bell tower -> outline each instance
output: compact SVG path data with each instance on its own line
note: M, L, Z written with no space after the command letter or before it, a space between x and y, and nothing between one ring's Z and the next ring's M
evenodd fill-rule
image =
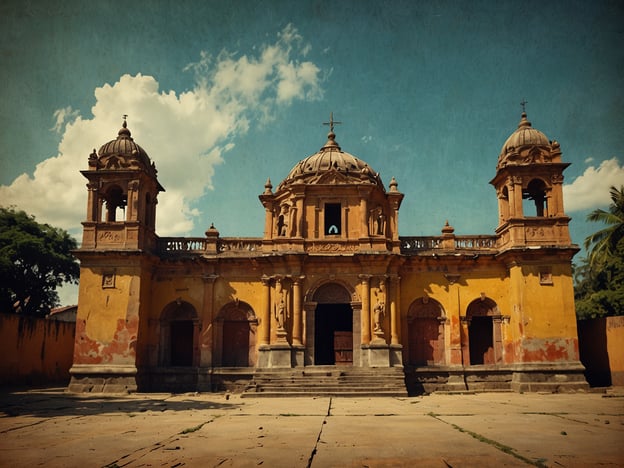
M499 245L502 249L525 246L563 246L571 244L568 226L570 218L564 214L562 185L563 181L563 171L570 165L561 161L560 145L555 141L551 141L541 132L533 127L527 118L527 114L523 111L518 127L505 142L499 156L495 176L490 183L496 188L499 210L499 221L496 232L499 237Z
M165 189L158 183L155 167L144 150L133 140L124 115L124 121L116 139L104 144L97 153L93 151L88 160L88 170L80 171L88 180L87 218L83 223L83 241L81 247L75 252L80 261L80 278L73 365L70 371L71 376L70 391L85 392L111 392L134 391L141 388L141 370L146 366L149 344L143 337L149 334L148 316L150 304L151 271L154 267L156 242L155 223L157 195Z
M88 190L87 219L83 223L83 235L82 250L108 250L112 249L135 250L152 250L155 245L155 223L157 196L159 192L164 190L157 180L157 171L147 154L133 139L124 115L124 121L116 139L104 144L97 153L94 151L89 157L89 169L81 172L88 180Z

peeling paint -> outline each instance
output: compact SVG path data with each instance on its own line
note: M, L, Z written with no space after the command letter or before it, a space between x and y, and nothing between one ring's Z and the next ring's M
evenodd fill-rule
M76 324L76 340L74 354L74 364L107 364L112 363L117 364L134 363L136 352L136 346L138 327L138 317L134 317L129 320L121 319L118 320L116 330L111 341L107 342L102 342L97 340L91 339L85 331L86 325L84 320L78 320Z

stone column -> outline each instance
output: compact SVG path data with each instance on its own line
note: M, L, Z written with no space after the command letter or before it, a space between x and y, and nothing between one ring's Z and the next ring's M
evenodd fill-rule
M526 215L523 213L522 190L522 178L518 176L512 177L512 181L514 205L514 217L522 217Z
M369 232L368 222L369 216L367 198L361 198L360 203L361 221L360 234L360 238L364 237L368 237L370 233Z
M449 340L450 354L447 358L449 365L463 365L463 344L462 339L463 329L463 324L462 320L465 319L461 315L460 287L458 283L460 276L448 274L446 277L449 282L448 288L449 294L449 309L447 313L450 324L449 334L450 332Z
M268 345L270 342L270 325L271 319L270 308L270 278L266 276L261 277L262 287L262 309L260 315L261 320L260 329L261 330L260 337L260 345Z
M394 276L390 278L390 295L389 293L390 301L390 325L391 345L397 345L400 343L399 334L399 319L397 311L397 304L399 304L400 284L400 277Z
M270 286L271 278L265 275L261 276L262 288L261 307L259 321L259 339L257 367L263 368L271 367L270 333L271 327L271 305L270 301L271 297L270 290Z
M469 340L469 333L470 317L462 316L460 318L461 330L460 334L462 354L462 364L465 366L470 366Z
M362 282L362 311L361 320L362 326L361 339L361 343L365 345L369 344L371 340L370 311L370 281L371 275L365 275L358 275Z
M292 340L292 344L298 346L302 345L302 295L301 284L304 278L303 276L299 277L294 277L292 281L293 287L293 317Z
M202 315L200 321L200 336L199 343L200 352L199 367L208 367L213 366L213 347L215 342L214 329L215 318L213 308L214 284L219 275L207 274L202 277L204 285L204 289Z
M125 221L133 221L138 220L137 206L139 185L140 184L138 180L133 180L128 183L127 198L126 217Z
M297 217L295 221L296 225L296 237L303 237L302 227L303 223L304 215L304 201L303 197L298 197L295 202L295 204L297 211Z
M98 205L98 187L96 183L87 183L88 193L87 216L87 221L92 221L97 222L101 221L99 214Z

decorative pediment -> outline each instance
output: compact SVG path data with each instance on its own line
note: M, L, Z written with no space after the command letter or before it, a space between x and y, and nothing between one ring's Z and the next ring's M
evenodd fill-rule
M342 184L346 184L350 182L350 178L341 173L337 171L331 171L321 175L316 182L318 184L336 184L334 185Z

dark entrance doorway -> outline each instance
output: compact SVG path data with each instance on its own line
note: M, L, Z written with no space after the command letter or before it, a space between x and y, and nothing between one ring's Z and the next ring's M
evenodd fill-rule
M243 321L229 321L227 320L223 322L223 344L222 365L226 367L245 367L249 366L249 323L247 320Z
M171 366L193 366L193 331L194 325L192 320L184 320L182 321L174 321L170 322L170 332Z
M469 327L469 343L470 365L491 364L495 364L494 355L493 326L492 316L472 316Z
M315 365L332 365L337 364L352 365L353 361L353 311L350 304L318 304L315 313L314 361Z

